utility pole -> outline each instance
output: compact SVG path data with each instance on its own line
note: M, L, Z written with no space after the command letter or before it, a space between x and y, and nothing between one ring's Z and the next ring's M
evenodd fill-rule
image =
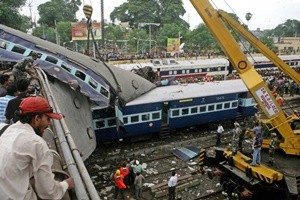
M34 0L28 0L28 4L27 2L29 8L30 14L30 24L31 30L33 28L33 24L32 15L32 1Z
M101 9L100 7L101 11L101 28L100 26L101 30L101 49L104 50L105 50L105 37L104 22L104 2L105 1L101 0Z
M160 26L160 23L139 23L139 25L138 23L139 27L143 27L148 25L149 27L149 54L151 54L151 40L152 42L151 35L151 26L154 26L152 25L156 26Z

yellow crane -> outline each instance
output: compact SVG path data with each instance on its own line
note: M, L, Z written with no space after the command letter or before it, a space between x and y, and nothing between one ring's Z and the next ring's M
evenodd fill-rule
M287 154L296 155L300 155L300 139L299 130L293 131L290 124L294 117L286 117L285 114L277 103L274 97L264 81L242 51L239 45L227 28L225 22L229 24L234 30L238 32L254 46L258 49L279 68L296 82L300 85L300 76L289 66L285 63L275 54L239 23L235 20L227 13L221 10L215 10L207 0L191 0L193 5L223 49L229 60L235 68L253 96L262 110L268 118L268 123L272 126L270 129L276 129L281 135L283 139L279 147ZM263 142L266 146L266 141Z

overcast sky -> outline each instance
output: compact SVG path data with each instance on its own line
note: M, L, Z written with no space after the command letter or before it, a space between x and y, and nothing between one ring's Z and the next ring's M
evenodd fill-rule
M213 0L213 5L215 5L218 9L222 9L228 12L232 12L237 14L240 19L246 24L245 15L249 12L253 14L252 18L249 22L249 26L250 30L253 30L259 28L263 30L266 29L273 29L278 25L284 23L288 19L295 19L300 21L300 0ZM190 24L191 29L193 29L199 24L203 22L189 0L183 0L184 5L186 13L182 18ZM106 20L110 20L109 16L113 9L118 6L127 1L125 0L104 0L104 17ZM94 20L100 21L100 0L82 0L83 4L89 4L93 6L94 11L92 17L93 21ZM36 9L38 5L45 2L50 0L27 0L27 2L32 1L33 11L37 17L38 13ZM81 19L84 15L82 9L76 13L77 18ZM29 6L23 8L23 13L29 16Z

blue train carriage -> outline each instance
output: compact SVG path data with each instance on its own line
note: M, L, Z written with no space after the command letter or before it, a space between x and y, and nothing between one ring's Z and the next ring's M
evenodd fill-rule
M138 136L154 134L159 133L162 128L167 128L172 130L214 122L234 119L238 116L250 116L254 115L255 111L254 107L255 103L252 98L242 80L228 80L228 81L201 83L197 84L179 85L175 85L156 88L126 104L122 109L123 126L117 132L116 125L116 120L114 108L107 109L93 108L93 118L94 128L98 142L102 142L127 138Z

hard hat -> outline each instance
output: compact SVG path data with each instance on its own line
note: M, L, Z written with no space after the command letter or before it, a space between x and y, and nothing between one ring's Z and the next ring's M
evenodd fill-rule
M137 160L136 159L136 164L139 165L139 161Z
M120 169L116 170L116 175L120 175L120 170L118 170Z

